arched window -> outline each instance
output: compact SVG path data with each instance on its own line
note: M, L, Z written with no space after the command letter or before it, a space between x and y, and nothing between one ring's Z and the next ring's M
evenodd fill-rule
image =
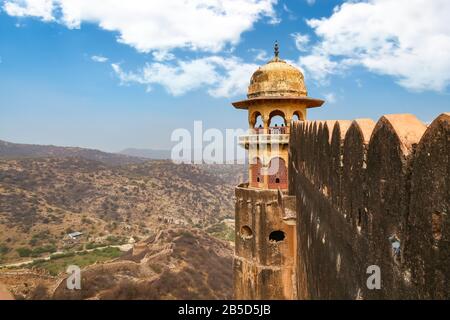
M264 125L262 115L261 114L257 115L257 116L255 120L255 123L254 128L263 128Z
M295 121L304 121L303 113L299 111L295 111L293 114L292 120Z
M275 157L270 161L269 166L268 175L269 173L268 180L268 185L269 189L287 189L288 184L287 180L288 176L287 171L287 167L284 159L279 157Z
M263 118L260 112L257 111L252 114L250 124L252 129L255 130L255 133L263 133L264 129L264 125Z
M278 110L275 110L270 113L269 118L269 129L271 134L282 134L286 133L286 120L285 115L282 111Z

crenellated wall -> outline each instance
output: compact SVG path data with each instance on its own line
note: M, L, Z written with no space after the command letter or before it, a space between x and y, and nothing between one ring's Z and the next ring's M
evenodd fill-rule
M368 118L351 121L300 121L293 125L290 138L289 194L297 197L297 283L299 299L396 299L400 298L439 299L450 299L450 181L450 112L437 117L428 127L414 116L407 114L382 116L376 123ZM368 277L367 268L375 264L381 268L381 290L368 290L366 283Z

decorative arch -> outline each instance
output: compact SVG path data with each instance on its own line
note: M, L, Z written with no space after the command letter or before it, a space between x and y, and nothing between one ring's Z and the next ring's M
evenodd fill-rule
M298 111L294 111L292 115L292 121L304 121L305 119L304 115L302 111L296 110Z
M270 189L287 189L288 185L288 175L286 163L284 159L280 157L275 157L270 160L269 164L268 187Z
M269 115L269 127L270 133L275 134L282 134L286 133L286 129L287 125L286 116L284 112L280 110L273 110ZM280 119L282 123L277 125L274 121L273 123L274 118L278 118Z
M271 112L269 115L269 124L270 124L273 118L277 116L278 116L282 117L285 125L286 125L286 116L284 112L280 110L277 109L272 111Z
M255 128L256 122L257 124L258 117L261 117L262 122L264 119L263 114L259 111L255 111L251 114L250 119L250 126L251 128Z

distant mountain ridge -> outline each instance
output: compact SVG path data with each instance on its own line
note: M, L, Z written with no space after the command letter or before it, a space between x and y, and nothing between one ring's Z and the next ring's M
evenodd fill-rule
M142 158L160 160L164 160L171 159L171 151L169 150L165 150L145 149L131 148L127 148L127 149L120 151L119 154L127 155L129 156Z
M147 160L142 157L139 157L122 154L104 152L99 150L75 147L64 147L49 145L19 144L0 140L0 158L23 158L52 157L60 158L75 157L98 161L110 165L120 165L141 163Z

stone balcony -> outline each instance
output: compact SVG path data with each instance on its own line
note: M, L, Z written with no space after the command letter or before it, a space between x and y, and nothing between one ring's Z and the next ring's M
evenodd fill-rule
M239 144L244 146L247 147L252 144L287 144L289 143L289 134L252 134L250 131L250 134L241 136L239 138Z

